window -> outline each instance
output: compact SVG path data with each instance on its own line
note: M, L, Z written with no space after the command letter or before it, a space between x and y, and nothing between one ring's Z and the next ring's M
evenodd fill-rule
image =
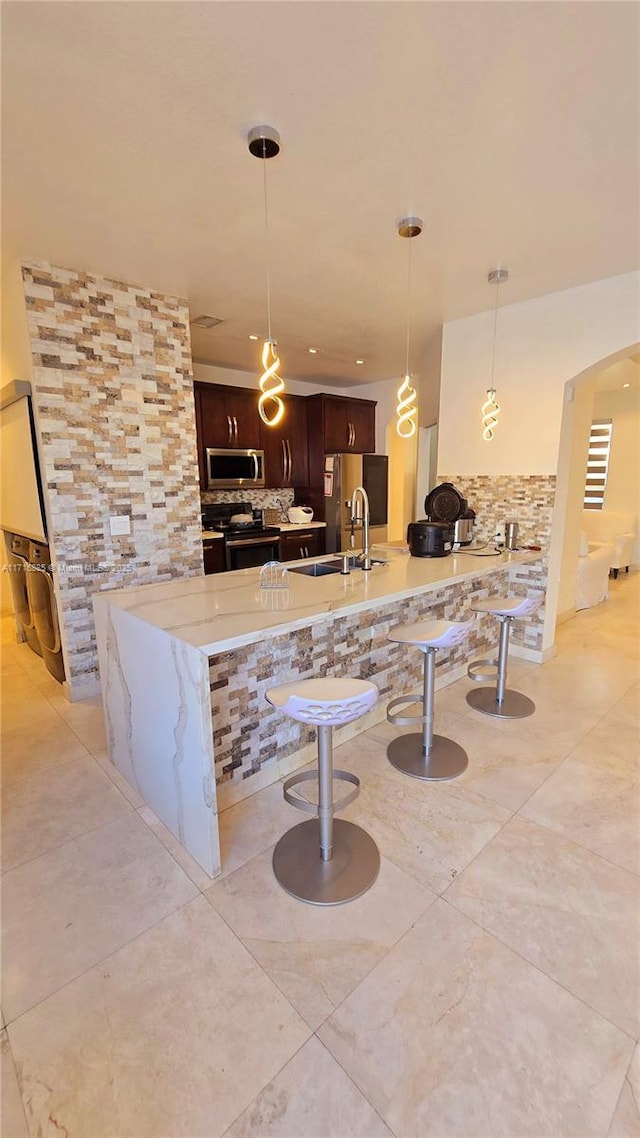
M612 419L594 421L591 426L589 442L586 481L583 505L585 509L599 510L603 508L612 434Z

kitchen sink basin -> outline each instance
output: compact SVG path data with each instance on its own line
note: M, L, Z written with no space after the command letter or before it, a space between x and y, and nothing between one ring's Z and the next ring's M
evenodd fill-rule
M354 556L349 557L348 565L350 570L362 568L362 564L360 559ZM338 571L342 571L342 558L337 559L326 562L325 565L335 567ZM386 561L374 558L371 558L372 567L374 565L388 564Z
M336 567L326 563L314 563L309 565L287 566L288 572L301 574L312 577L319 577L334 574L340 572L340 564Z

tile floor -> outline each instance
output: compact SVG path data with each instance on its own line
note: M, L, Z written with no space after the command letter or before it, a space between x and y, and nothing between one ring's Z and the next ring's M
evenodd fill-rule
M468 772L453 784L426 784L403 778L386 763L385 747L394 730L383 724L339 749L338 764L362 776L362 794L345 813L373 833L383 856L379 879L369 893L350 905L324 911L292 901L275 883L270 866L271 845L299 817L282 801L280 785L268 788L222 815L225 874L213 885L109 763L98 700L70 706L28 648L14 644L11 620L3 622L3 849L2 1138L219 1138L608 1138L640 1135L639 848L638 726L640 573L612 580L610 601L578 615L558 630L558 654L542 668L514 661L512 683L536 699L538 713L528 721L496 723L471 712L464 699L467 680L448 687L437 698L438 729L462 741L471 756Z

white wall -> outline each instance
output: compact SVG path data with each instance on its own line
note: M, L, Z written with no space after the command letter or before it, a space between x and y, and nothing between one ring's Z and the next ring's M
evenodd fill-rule
M482 439L480 410L490 378L493 313L488 312L443 326L443 367L440 403L438 469L463 474L558 474L549 559L543 649L546 653L553 646L560 588L565 529L567 523L570 459L573 433L573 406L565 400L565 386L584 381L607 366L638 351L640 338L640 273L633 272L499 309L495 379L498 399L502 410L494 439L488 443Z
M640 338L640 273L631 273L498 309L495 383L502 414L492 442L482 440L480 409L490 382L493 323L493 311L446 324L443 333L443 361L440 403L438 469L467 474L549 474L557 472L564 384L617 353L628 355ZM508 295L508 284L501 289L503 306Z
M558 474L567 485L567 502L557 607L559 618L570 616L575 611L577 567L578 563L589 440L594 405L596 378L592 378L575 387L573 401L567 406L566 429L569 436L566 446L561 448L560 459L562 467Z
M629 360L616 366L615 372L621 382L619 387L596 393L594 403L594 418L612 418L612 434L610 458L604 503L604 510L633 514L637 526L640 519L640 389L637 385L638 366ZM640 536L634 549L633 562L636 566L640 564ZM630 382L631 386L627 389L621 388L624 381ZM609 369L610 376L614 369Z

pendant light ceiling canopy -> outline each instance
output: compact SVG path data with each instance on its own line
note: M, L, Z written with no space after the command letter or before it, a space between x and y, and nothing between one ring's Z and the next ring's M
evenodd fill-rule
M406 350L405 371L403 380L397 391L397 414L396 429L399 436L403 438L411 438L416 432L417 407L416 402L416 392L411 381L412 377L410 371L410 329L411 307L411 242L409 239L408 252ZM407 217L398 222L397 231L400 237L411 239L420 235L423 228L423 222L421 218L415 217Z
M493 346L492 350L491 383L490 387L487 391L487 399L482 406L483 439L490 442L493 438L495 429L497 426L500 407L496 399L495 380L495 367L497 320L499 286L508 280L509 276L508 270L499 266L488 273L488 284L495 284L496 288L494 312Z
M258 408L261 419L267 426L276 426L282 419L284 412L284 404L281 396L285 389L285 384L279 374L280 360L277 350L277 343L272 336L271 325L271 288L268 205L266 163L268 159L276 157L280 150L280 136L276 129L265 124L251 128L248 135L248 148L250 153L263 161L263 181L267 291L267 337L263 344L261 360L263 370L259 380L261 394L258 401Z

